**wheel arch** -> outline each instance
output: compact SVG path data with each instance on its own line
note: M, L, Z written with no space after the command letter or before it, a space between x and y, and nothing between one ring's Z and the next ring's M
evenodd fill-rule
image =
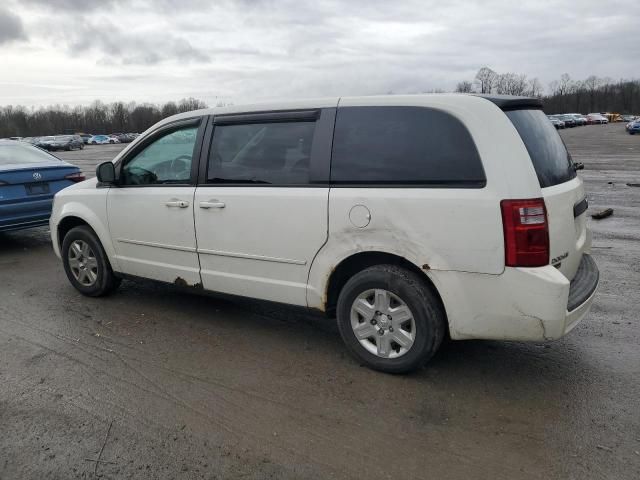
M74 215L70 215L65 217L58 223L57 230L57 240L59 245L61 246L64 238L70 230L76 227L81 226L87 226L98 236L94 229L87 221L80 217Z
M327 280L324 298L324 309L327 314L331 316L335 315L335 311L339 294L346 283L352 276L365 269L374 265L387 264L394 265L405 268L410 271L416 274L423 280L426 287L430 289L439 301L443 311L446 317L446 311L443 300L434 283L425 270L429 270L426 264L422 269L412 262L399 255L382 251L363 251L348 256L339 262L332 270Z
M114 249L109 232L101 218L85 206L80 204L75 207L67 203L62 210L60 217L55 226L55 239L57 243L57 251L61 252L64 236L73 228L77 226L85 225L89 227L97 237L101 244L114 271L119 271L119 269ZM52 240L54 233L52 228Z

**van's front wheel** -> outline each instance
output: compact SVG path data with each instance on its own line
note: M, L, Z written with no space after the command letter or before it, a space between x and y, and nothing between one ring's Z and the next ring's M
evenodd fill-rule
M79 226L71 229L65 236L62 243L61 254L66 275L73 286L84 295L96 297L105 295L113 291L119 286L121 279L114 275L105 252L96 234L87 226Z
M339 296L337 308L338 326L342 337L350 352L359 360L371 368L390 373L404 373L418 368L434 355L441 343L445 333L446 319L439 300L420 277L412 271L393 265L378 265L366 269L353 276L344 286Z

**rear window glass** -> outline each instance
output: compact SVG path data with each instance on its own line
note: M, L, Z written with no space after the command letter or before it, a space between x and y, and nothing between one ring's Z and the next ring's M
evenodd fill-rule
M563 141L553 125L549 122L542 111L529 109L530 110L515 110L505 112L519 133L527 149L542 188L548 187L566 182L576 177L576 173L572 165L571 157Z
M29 145L17 144L4 144L0 143L0 166L16 164L33 164L51 162L57 160L57 158L36 148Z
M343 107L338 110L335 128L331 172L331 182L339 184L407 184L480 188L486 183L481 161L475 145L468 130L458 119L443 111L420 107Z

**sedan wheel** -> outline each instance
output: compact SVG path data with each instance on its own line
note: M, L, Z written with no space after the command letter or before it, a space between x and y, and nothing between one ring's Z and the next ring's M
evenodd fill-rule
M90 246L84 240L75 240L71 245L68 251L68 262L71 272L76 280L82 285L86 287L90 287L94 285L98 277L98 264L94 253Z

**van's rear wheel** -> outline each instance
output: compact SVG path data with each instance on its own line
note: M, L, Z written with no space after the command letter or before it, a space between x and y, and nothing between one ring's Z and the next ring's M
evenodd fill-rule
M99 240L93 231L87 226L78 226L70 230L65 236L62 243L61 254L66 275L73 286L84 295L97 297L108 294L119 286L121 279L114 275L105 252Z
M346 284L340 293L337 308L338 326L342 337L350 352L359 360L371 368L390 373L404 373L418 368L433 356L443 340L446 326L446 318L438 298L418 275L411 271L394 265L378 265L366 269L353 276Z

